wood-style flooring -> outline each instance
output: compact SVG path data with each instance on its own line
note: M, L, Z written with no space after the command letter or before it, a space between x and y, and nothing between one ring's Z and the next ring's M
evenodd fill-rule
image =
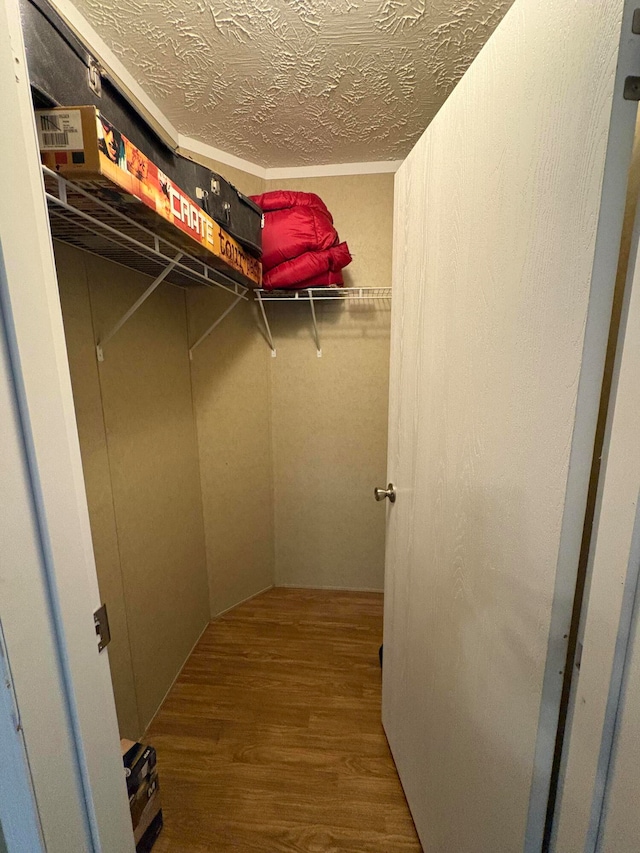
M380 722L381 680L378 653L382 632L382 598L381 594L271 589L210 624L144 738L157 749L165 825L153 853L334 853L407 853L421 850Z

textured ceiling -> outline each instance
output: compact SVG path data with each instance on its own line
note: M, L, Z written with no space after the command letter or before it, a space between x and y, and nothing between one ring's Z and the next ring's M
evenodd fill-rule
M507 10L513 0L125 0L74 0L75 4L180 132L266 167L271 167L402 159L406 155Z

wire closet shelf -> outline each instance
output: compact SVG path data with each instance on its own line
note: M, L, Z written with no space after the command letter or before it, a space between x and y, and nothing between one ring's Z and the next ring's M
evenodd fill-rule
M301 290L269 290L259 289L255 291L256 299L259 305L272 357L276 357L277 353L264 303L271 302L278 302L282 304L294 304L298 302L307 302L310 307L314 338L318 358L322 357L322 348L320 342L320 335L315 306L316 302L328 302L339 303L361 301L391 301L391 287L314 287Z
M104 189L84 181L82 187L42 165L52 238L152 277L153 281L142 295L109 331L102 335L96 346L99 361L104 360L103 347L130 318L163 281L184 289L193 286L204 286L228 292L234 298L231 304L190 348L190 354L224 318L240 300L247 300L248 288L237 282L223 271L190 254L98 197L95 191L100 190L104 195Z
M346 301L370 299L374 300L391 300L391 287L314 287L301 290L256 290L256 295L260 301Z

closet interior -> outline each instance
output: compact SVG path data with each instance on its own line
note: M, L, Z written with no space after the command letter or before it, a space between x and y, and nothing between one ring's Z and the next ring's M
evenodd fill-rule
M369 786L379 787L392 811L376 830L374 843L396 819L412 846L417 839L380 723L380 647L386 520L371 491L386 475L393 199L393 172L270 180L204 156L189 160L165 144L46 0L23 0L22 10L31 85L99 590L103 606L95 618L101 652L107 647L136 851L194 849L199 842L234 851L242 841L277 845L291 768L328 760L337 734L341 762L354 763L350 820L357 838L370 820ZM318 796L311 813L295 818L289 831L303 837L312 825L333 833L334 774L314 772ZM263 755L270 755L268 806L256 816L252 804ZM373 750L383 773L357 765L363 749ZM204 767L186 797L179 781L196 765ZM50 64L50 56L63 56L64 75ZM291 290L278 277L294 276Z
M27 146L5 146L16 210L4 214L2 303L16 480L25 505L19 520L35 551L28 570L12 557L12 588L41 594L38 631L17 607L4 609L0 651L20 678L8 719L24 777L30 776L45 844L63 829L62 849L147 853L386 852L577 849L620 835L632 840L604 849L637 849L628 803L638 781L617 747L637 729L637 486L640 464L632 453L637 341L640 10L621 0L589 4L560 0L544 11L532 0L447 4L270 2L124 5L114 0L7 0L9 29L0 56L15 93L5 101L8 131ZM49 643L50 658L34 659L26 632ZM22 228L31 216L34 254L24 248Z
M107 607L111 631L109 654L121 736L137 740L144 732L209 621L271 586L364 590L383 589L384 522L371 496L372 484L385 479L390 300L319 301L315 309L322 340L322 358L318 358L308 304L266 305L271 335L277 343L277 358L273 358L255 295L240 300L190 356L189 349L235 299L225 290L195 284L182 288L164 280L105 346L101 362L95 346L150 286L149 276L54 239L60 294L100 590ZM347 270L349 287L388 288L391 278L392 174L289 180L285 188L317 193L328 203L340 230L349 240L355 260ZM225 175L247 196L282 186L212 161L207 166Z

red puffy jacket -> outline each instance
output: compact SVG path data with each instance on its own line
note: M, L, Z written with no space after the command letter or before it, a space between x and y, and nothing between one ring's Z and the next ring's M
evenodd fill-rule
M351 257L346 243L342 243L320 251L308 251L293 259L280 264L263 274L263 288L268 289L301 289L306 287L333 284L343 284L340 270L351 262Z
M264 210L265 220L262 238L263 287L267 289L282 288L301 288L343 283L340 270L352 261L346 243L340 243L331 215L322 200L316 194L287 191L273 191L251 198Z

